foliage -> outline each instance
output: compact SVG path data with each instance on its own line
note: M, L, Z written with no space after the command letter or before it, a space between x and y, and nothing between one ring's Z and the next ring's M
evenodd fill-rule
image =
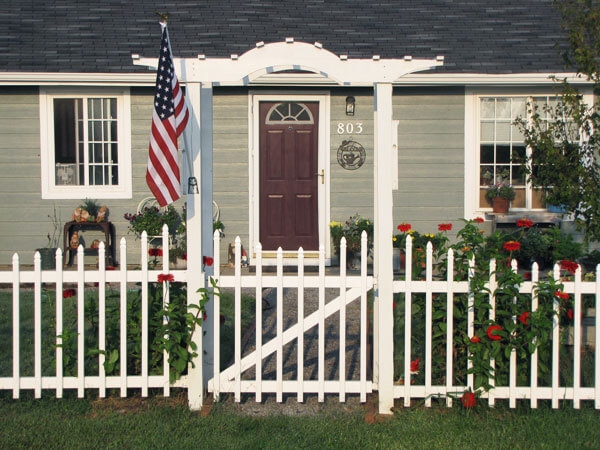
M587 240L600 240L600 179L598 155L600 148L600 116L598 107L586 104L579 90L564 79L562 83L557 104L540 107L536 102L528 104L529 118L520 118L516 121L525 136L525 144L532 150L523 167L530 183L543 190L548 204L561 206L569 213L574 215L577 227L585 232ZM562 15L562 26L568 36L569 46L563 54L566 64L588 79L596 91L600 86L599 60L600 56L600 4L591 0L563 0L554 2Z
M162 227L166 224L169 228L169 234L174 235L183 222L181 216L172 205L169 205L166 211L160 209L156 207L147 207L141 212L137 214L131 214L127 213L123 216L129 223L129 231L140 238L143 231L146 231L149 236L157 236L162 235Z
M221 295L215 281L210 278L211 287L207 289L198 289L199 299L197 304L187 304L187 291L185 283L175 283L167 281L159 283L148 283L148 337L149 341L148 364L149 372L162 370L163 352L167 352L168 356L170 381L172 382L185 373L189 364L194 365L194 360L199 354L193 339L194 329L202 324L205 305L211 295ZM100 351L95 340L98 335L98 301L94 299L85 303L84 316L86 324L86 355L92 358L102 352L105 356L104 368L107 375L117 375L120 370L120 320L110 320L120 317L119 292L107 293L106 312L106 350ZM127 374L141 373L142 353L142 295L140 290L127 292ZM77 318L73 317L71 321L66 321L57 346L63 348L64 371L67 375L76 376L77 370ZM163 304L163 292L169 294L169 304ZM97 371L97 364L90 369ZM47 298L53 299L53 296L46 294Z
M506 182L499 182L489 187L486 193L486 197L490 202L494 198L498 198L498 197L503 199L514 200L516 194L514 190L510 184Z
M330 225L331 236L336 253L339 254L340 241L342 237L346 237L347 251L354 253L360 252L361 246L361 237L362 231L367 231L368 246L371 248L373 236L373 222L369 219L364 218L357 214L355 214L343 223L339 222L331 222Z
M535 261L542 268L548 267L557 261L566 260L576 261L583 255L583 245L573 240L572 235L561 232L560 227L551 227L546 229L542 229L537 227L530 227L516 233L510 233L511 236L519 235L521 246L520 250L516 252L516 256L521 265L528 266Z
M88 212L90 217L89 221L90 220L94 220L96 218L101 207L97 200L87 198L83 200L83 203L78 207L83 210Z
M60 217L57 212L56 204L53 204L53 211L51 215L49 213L48 217L52 226L52 231L47 234L48 244L47 242L46 248L58 248L60 245L60 236L61 238L60 229L61 221Z
M449 246L448 240L438 240L442 245L433 248L434 274L435 279L447 280L447 251L451 248L454 253L454 280L469 280L470 294L453 294L453 335L454 385L465 384L467 375L473 374L475 392L492 389L491 379L498 385L508 384L509 363L511 354L516 353L518 367L526 367L535 349L541 348L538 370L541 378L549 376L550 341L555 313L552 306L557 294L561 292L560 320L572 321L573 297L563 293L562 279L542 278L533 286L538 298L538 307L536 311L531 311L531 294L519 293L519 287L525 280L525 276L512 268L511 262L523 248L521 243L529 234L532 247L534 240L539 243L539 231L531 227L527 220L519 230L509 233L495 232L486 236L479 226L481 219L465 220L465 225L457 234L457 242ZM432 294L432 375L434 383L445 384L445 373L447 318L446 294ZM419 382L425 382L418 358L424 360L426 294L413 293L411 297L411 361L416 364L415 376ZM395 369L398 379L404 383L404 351L405 299L404 294L396 294L395 299ZM495 269L492 274L496 281L496 288L491 292L488 282L490 277L490 262L495 259ZM474 333L468 333L468 310L472 302ZM563 239L560 230L552 230L546 235ZM412 279L423 279L423 269L414 271ZM492 309L491 296L495 301L495 315L489 314ZM470 262L472 261L472 273L468 279ZM526 371L520 371L519 377L526 376ZM563 247L557 246L557 251L564 251Z

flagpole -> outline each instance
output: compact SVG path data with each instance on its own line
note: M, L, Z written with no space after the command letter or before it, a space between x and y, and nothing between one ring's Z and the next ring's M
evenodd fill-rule
M198 193L198 187L197 180L193 172L193 168L190 150L188 133L185 129L183 132L184 149L181 151L186 154L187 165L186 163L188 179L187 194L191 194ZM168 45L172 60L174 61L174 58L171 46L171 42L169 36L168 28L166 20L166 17L163 17L162 21L159 22L162 28L166 30ZM184 96L184 102L187 102L186 96ZM183 188L182 193L183 195ZM186 85L187 88L187 82Z

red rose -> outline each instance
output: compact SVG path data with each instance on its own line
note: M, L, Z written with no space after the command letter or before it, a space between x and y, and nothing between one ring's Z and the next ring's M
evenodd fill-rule
M394 311L396 307L396 303L394 302L393 302L393 309Z
M569 294L566 293L561 291L557 291L553 294L557 297L564 300L568 300L569 298Z
M160 282L173 282L174 280L174 275L172 274L161 274L163 273L159 274L157 279L159 283Z
M521 245L519 242L513 241L509 241L505 243L504 242L503 248L508 251L514 251L519 250Z
M162 256L163 254L161 249L154 248L150 248L148 252L150 256Z
M69 298L74 296L75 294L75 290L73 289L67 289L63 291L63 298Z
M526 219L520 219L516 221L517 228L518 227L530 228L533 224L534 223L530 220Z
M203 265L208 266L212 266L214 261L212 257L207 256L203 256Z
M562 269L569 271L571 274L575 274L576 271L579 266L577 263L567 260L562 260L560 264Z
M438 230L441 231L450 231L452 228L452 224L450 223L443 223L438 225Z
M524 325L528 325L529 312L525 312L518 316L518 320L522 322Z
M568 318L572 320L574 316L574 314L573 309L568 309L567 314Z
M478 217L472 220L476 223L483 223L484 221L484 219L480 217Z
M500 340L501 338L501 336L492 333L497 330L499 331L502 330L502 327L497 325L493 325L488 328L487 333L488 338L492 340Z
M475 336L471 337L470 341L473 343L479 343L481 339L480 338L479 336Z
M411 225L409 224L403 223L397 226L398 230L403 231L401 232L406 232L410 230L411 229Z
M461 400L463 407L467 408L471 408L475 406L476 404L476 397L474 393L470 392L466 392L462 395Z
M411 361L410 365L410 369L411 373L418 373L419 369L420 359L419 357L415 360Z
M530 273L529 271L524 273L524 279L527 280L531 280L531 275L532 277L531 271Z

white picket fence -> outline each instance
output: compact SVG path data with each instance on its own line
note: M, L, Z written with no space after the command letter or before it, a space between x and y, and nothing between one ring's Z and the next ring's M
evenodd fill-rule
M304 252L302 248L298 250L296 274L283 274L283 252L280 247L277 252L276 275L263 275L263 251L260 243L256 244L255 274L241 275L241 244L239 236L235 240L235 274L227 276L220 274L220 234L215 231L214 238L215 272L214 276L220 288L234 288L235 304L235 337L234 364L221 371L220 352L220 299L215 295L214 312L214 375L208 384L208 389L218 398L221 393L233 392L235 401L240 402L242 393L253 393L257 402L262 402L262 393L276 393L276 402L282 402L284 393L295 393L299 402L304 401L304 394L316 393L320 402L324 401L326 393L337 393L341 402L346 401L346 394L360 394L360 401L365 402L367 393L373 392L373 384L367 377L367 293L373 286L373 277L367 275L367 233L363 232L361 242L361 263L359 275L346 275L346 241L343 237L340 244L340 263L339 274L329 274L325 272L325 253L323 245L319 250L319 274L307 275L304 271ZM346 380L346 307L355 300L360 301L360 357L359 380ZM254 288L256 301L255 326L256 345L254 351L242 357L241 315L241 288ZM339 312L339 380L325 380L325 319ZM276 288L276 336L267 342L262 342L263 319L262 308L263 288ZM314 326L318 326L318 373L316 379L304 379L304 334ZM283 292L285 288L298 289L297 324L283 331ZM283 380L283 346L295 340L297 344L296 380ZM318 288L318 310L306 316L304 310L304 295L307 288ZM276 380L262 380L263 359L274 353L276 354ZM339 289L339 296L325 304L325 288ZM255 379L242 381L242 373L255 366Z
M473 388L473 374L467 375L467 386L453 385L453 294L468 294L470 280L473 275L474 260L470 262L469 281L458 281L454 281L454 254L451 248L447 254L448 267L446 280L433 280L433 248L430 241L426 247L426 280L412 280L412 239L408 236L406 243L405 280L394 280L394 293L405 293L404 354L404 384L394 386L394 397L404 399L404 406L409 406L412 399L425 399L425 406L431 406L433 396L444 396L447 406L452 406L452 395ZM489 379L493 389L481 395L493 406L496 399L509 399L509 407L515 408L517 399L529 399L532 408L536 408L539 400L551 400L553 408L558 408L560 400L573 400L573 408L580 408L580 400L594 400L596 409L600 409L600 313L600 264L596 271L595 281L582 281L581 266L577 270L572 281L563 281L563 292L574 295L574 335L573 386L563 386L559 385L560 337L559 316L555 315L553 320L551 386L538 386L538 356L537 349L531 356L530 382L528 386L517 386L517 351L512 351L510 359L509 386L494 386L494 379ZM432 385L432 298L434 294L446 294L447 329L446 334L446 385ZM412 294L425 294L425 385L411 385L411 318ZM594 387L581 387L582 294L595 294L595 362ZM538 265L534 263L531 269L531 281L526 281L521 284L518 292L531 295L531 311L537 311L538 301L534 288L539 279ZM473 298L470 296L467 315L468 337L474 336L474 321ZM497 286L495 276L496 264L493 259L490 263L490 278L486 285L493 293ZM494 321L496 312L494 295L489 294L492 308L489 312L490 319ZM560 268L557 263L553 269L553 279L560 280ZM559 312L559 302L556 297L553 301L554 311ZM512 260L512 270L517 271L517 262Z
M15 254L12 260L12 271L0 272L0 283L12 284L12 377L0 377L0 390L13 390L13 398L19 398L21 390L33 390L36 398L40 398L44 389L55 390L57 398L62 398L64 389L76 389L79 397L83 397L86 389L97 389L100 397L106 397L106 389L119 389L121 397L126 397L128 389L141 389L141 396L147 396L149 388L162 388L164 396L169 396L171 387L186 387L186 377L182 378L173 384L169 383L169 369L166 353L163 359L163 374L150 376L148 362L148 283L156 282L159 274L172 274L175 282L186 282L186 270L169 270L168 243L168 228L164 226L161 240L165 243L162 259L162 270L148 270L148 241L146 231L142 234L140 268L135 270L127 269L127 245L124 237L120 242L119 268L107 271L105 265L105 251L104 242L99 245L97 270L86 270L84 266L84 248L79 246L77 254L77 271L63 271L63 255L60 248L56 253L56 268L52 270L42 270L40 253L35 253L33 271L21 271L19 256ZM118 283L120 288L120 337L119 376L107 376L104 367L105 355L100 353L97 375L85 374L85 357L84 350L85 334L84 313L85 283L98 283L98 350L106 350L106 283ZM54 284L56 295L56 343L60 343L63 332L63 284L76 284L77 312L77 376L64 376L63 347L57 347L55 357L56 372L54 376L42 375L42 284ZM127 375L127 299L128 283L141 283L141 375ZM20 314L21 302L20 293L23 284L33 284L34 300L34 376L22 376L20 365L21 357ZM169 302L168 290L163 282L163 302ZM0 320L8 320L4 316Z

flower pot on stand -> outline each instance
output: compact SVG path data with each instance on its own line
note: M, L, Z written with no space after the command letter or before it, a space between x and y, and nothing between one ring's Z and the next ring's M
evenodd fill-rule
M40 248L35 250L40 253L41 259L41 270L54 270L56 267L56 258L55 260L57 248Z
M396 273L400 273L405 267L405 250L401 248L394 247L393 250L393 272Z
M507 213L509 209L510 200L508 199L503 198L499 197L494 197L492 201L493 211L495 213Z

